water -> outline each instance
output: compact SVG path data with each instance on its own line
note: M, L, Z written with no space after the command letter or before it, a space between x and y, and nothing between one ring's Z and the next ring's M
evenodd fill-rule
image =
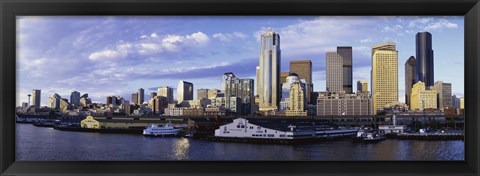
M154 138L131 134L109 134L61 131L48 128L36 127L30 124L17 124L16 147L16 154L17 160L464 160L464 141L459 140L453 141L425 141L403 140L387 140L374 144L355 144L348 140L327 142L311 144L285 145L248 144L240 143L228 143L205 141L183 138Z

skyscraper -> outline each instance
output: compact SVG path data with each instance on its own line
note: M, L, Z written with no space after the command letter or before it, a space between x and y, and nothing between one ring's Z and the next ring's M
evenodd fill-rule
M345 93L349 94L353 93L352 80L353 75L352 74L352 47L342 46L338 46L336 52L327 52L326 56L327 88L327 92L334 92L345 91Z
M225 89L221 91L225 93L225 107L234 111L240 114L245 115L252 114L253 112L254 100L255 102L254 93L254 79L240 79L235 76L232 72L228 72L224 74L224 78L228 78L223 80L226 83L224 87ZM231 102L232 100L237 102Z
M372 88L373 110L373 114L376 115L377 114L377 110L389 105L391 105L398 102L398 52L396 49L396 45L393 41L375 45L372 48Z
M180 80L177 87L177 99L179 104L186 100L193 100L193 92L194 88L192 83L181 80Z
M138 104L139 96L138 92L134 92L133 94L132 92L132 99L131 97L132 103L133 104L138 105L139 103Z
M406 61L405 66L405 103L410 106L410 95L412 90L413 84L417 83L416 82L416 60L414 56L410 56L410 58Z
M162 96L167 98L168 102L169 103L173 103L174 98L173 94L173 90L172 88L167 86L163 86L163 87L158 88L157 92L157 96Z
M416 34L416 60L417 58L416 65L416 82L420 81L424 82L427 88L434 85L434 52L432 49L432 35L428 32L420 32Z
M352 85L353 83L352 60L352 47L350 46L338 46L337 49L337 53L342 57L343 61L343 66L342 64L343 72L343 81L342 86L344 91L348 94L349 94L353 93L353 89Z
M144 89L142 88L141 87L138 91L138 104L143 104L144 100Z
M208 99L208 93L209 89L197 89L197 100Z
M327 92L338 92L343 91L343 60L341 56L341 55L336 52L327 52L326 55L326 88Z
M313 91L312 74L312 64L311 60L294 60L290 61L290 73L296 73L300 78L301 79L305 79L306 81L306 86L304 91L305 91L306 96L305 98L307 103L311 103L311 92Z
M74 107L79 105L80 103L80 92L74 91L71 94L70 98L70 102Z
M275 33L270 28L270 30L261 35L261 40L259 60L259 68L257 78L258 85L259 103L259 109L262 111L278 110L280 98L281 97L280 84L281 53L280 46L280 35Z
M32 94L33 98L32 101L34 106L38 108L41 107L41 90L39 89L33 89Z
M357 81L357 92L360 93L364 93L368 92L368 81L366 80L361 80Z
M438 81L434 83L434 89L436 90L437 94L437 107L442 111L444 111L445 108L451 108L453 107L452 98L452 90L451 83L447 83L440 81Z
M153 99L156 95L157 97L157 93L155 92L151 92L150 95L150 99Z

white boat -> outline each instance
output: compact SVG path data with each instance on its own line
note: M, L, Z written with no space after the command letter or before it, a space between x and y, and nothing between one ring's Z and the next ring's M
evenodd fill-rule
M353 141L356 142L378 142L386 139L385 132L382 130L363 129L357 132L357 136L353 138Z
M175 128L172 124L169 123L164 126L160 125L158 126L154 125L150 126L143 130L143 135L148 136L162 136L160 137L169 136L176 136L179 134L180 130L180 129Z

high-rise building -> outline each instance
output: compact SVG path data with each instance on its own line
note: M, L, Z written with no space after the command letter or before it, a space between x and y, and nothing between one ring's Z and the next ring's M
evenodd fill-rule
M455 95L453 95L452 98L452 105L455 109L459 109L460 107L460 98Z
M124 108L123 108L125 112L127 115L131 114L130 101L126 100L124 102Z
M163 87L158 88L157 92L157 96L162 96L167 98L169 104L173 103L174 98L173 94L173 90L172 88L167 86L163 86Z
M372 89L373 111L374 116L377 114L377 110L382 109L386 106L389 106L393 104L398 103L398 52L396 49L396 43L392 42L387 42L372 46Z
M153 99L156 95L157 97L157 92L151 92L150 95L150 99Z
M225 97L225 106L226 108L243 115L248 115L253 113L253 108L255 99L254 96L254 79L240 79L235 76L232 72L224 73L224 78L228 78L223 80L226 84L224 85L225 90L223 90ZM238 102L229 102L233 100Z
M208 99L208 93L209 89L197 89L197 100Z
M464 109L464 103L465 105L464 101L464 97L460 97L459 100L460 98L459 104L460 102L460 109Z
M74 91L73 91L70 96L70 103L73 104L71 105L75 107L80 105L80 92Z
M140 104L138 103L139 97L139 96L138 92L134 92L133 94L132 92L132 99L131 97L132 104L136 105Z
M355 94L347 94L343 92L337 93L333 93L327 92L323 93L319 93L317 101L317 115L319 116L332 115L336 116L337 115L372 115L371 108L372 101L367 92L358 92Z
M416 34L416 82L420 81L425 83L425 84L427 88L434 85L434 52L432 49L432 35L428 32L420 32Z
M357 92L362 93L367 93L368 91L368 81L366 80L361 80L357 81Z
M342 65L343 71L343 81L342 86L344 91L348 94L354 93L353 92L353 85L352 87L353 81L352 62L352 47L350 46L338 46L337 49L337 53L342 57L343 61Z
M305 111L306 101L305 99L306 95L305 88L305 84L303 84L299 81L296 81L290 84L289 101L288 106L285 112L286 117L287 116L307 116L307 111Z
M261 35L261 40L259 62L259 68L257 77L258 79L258 84L259 103L259 107L260 111L272 111L278 110L280 100L281 96L280 85L280 76L281 60L280 39L280 35L274 32L270 28L270 30Z
M138 91L138 104L143 104L144 102L144 95L145 97L144 93L144 89L142 88L141 87Z
M109 96L107 96L106 99L106 105L109 106L114 102L113 99L115 97Z
M414 56L410 56L410 58L406 61L405 66L405 103L410 106L410 99L411 91L414 83L415 85L416 81L416 60Z
M41 90L39 89L33 89L32 94L33 100L32 98L33 106L34 106L38 108L41 107Z
M286 83L282 84L282 97L281 99L279 111L283 112L284 111L289 107L290 99L290 94L293 83L299 82L302 88L302 90L306 90L306 80L302 78L303 82L301 81L299 76L295 73L290 73L288 77L286 79ZM303 103L306 105L306 102Z
M336 52L327 52L326 55L326 90L329 92L338 92L343 91L343 60L341 55Z
M451 108L453 107L452 98L452 90L451 83L445 83L441 81L438 81L434 83L434 88L437 92L437 108L441 110L442 111L447 108Z
M53 94L49 97L47 105L49 108L56 109L60 109L60 100L62 99L61 96L56 93Z
M208 99L210 99L217 98L219 93L222 91L218 89L209 89L208 92Z
M280 75L281 79L280 77L280 85L282 85L286 82L286 78L287 78L290 72L281 72Z
M435 89L431 90L426 90L426 84L420 81L413 85L411 96L411 102L410 109L413 110L417 110L422 111L425 109L437 109L437 92Z
M179 105L182 101L189 100L193 100L193 93L194 87L192 83L181 80L180 80L177 87L177 98Z
M260 83L259 84L260 76L260 68L258 65L256 68L256 73L255 86L256 84L255 91L255 95L258 96L259 96L260 90L259 92L260 88L260 85L259 87Z
M306 81L306 88L305 86L306 95L305 100L306 98L306 102L310 104L312 102L311 97L311 92L313 91L312 74L312 64L311 60L294 60L290 61L290 73L296 73L300 78L301 79L305 79Z

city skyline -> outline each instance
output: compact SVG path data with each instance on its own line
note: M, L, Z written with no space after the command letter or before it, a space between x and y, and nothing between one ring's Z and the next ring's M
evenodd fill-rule
M63 17L19 17L18 22L18 55L17 105L27 101L27 95L34 89L42 89L41 105L45 105L50 95L56 93L63 97L69 97L72 91L80 91L81 95L88 92L94 102L104 102L106 96L122 96L128 100L132 92L144 87L146 96L163 86L176 87L176 83L180 80L192 82L195 86L193 96L201 88L220 89L222 75L226 72L232 72L242 78L255 79L255 69L258 64L258 57L261 33L265 32L268 26L281 35L282 45L281 72L289 71L288 67L291 60L311 60L312 64L314 91L325 91L325 52L334 51L337 46L353 46L353 81L370 80L371 57L369 57L373 45L387 41L397 42L399 72L398 85L400 101L404 103L404 72L402 66L410 56L415 56L415 34L426 29L432 34L432 42L435 53L435 81L452 82L452 95L463 96L463 72L447 72L443 70L458 68L463 70L463 17L241 17ZM240 29L233 29L227 25L217 29L212 29L223 23L229 24L236 21L252 21ZM46 39L29 32L33 26L44 30L46 36L59 35L56 39ZM77 27L83 30L73 34L48 29L55 26L63 29ZM162 28L153 28L152 21L163 24L171 23L178 24ZM192 25L198 23L198 19L205 24L213 24L210 28ZM135 30L140 22L148 24L145 29ZM333 27L328 25L341 24L348 21L350 23ZM378 35L365 35L372 30ZM65 57L73 58L68 60L69 64L64 63ZM373 29L365 29L369 25L374 25ZM170 57L175 60L169 60L159 57ZM106 30L91 24L99 24ZM182 20L186 24L179 24ZM355 83L352 90L356 90ZM98 32L91 36L93 31Z

